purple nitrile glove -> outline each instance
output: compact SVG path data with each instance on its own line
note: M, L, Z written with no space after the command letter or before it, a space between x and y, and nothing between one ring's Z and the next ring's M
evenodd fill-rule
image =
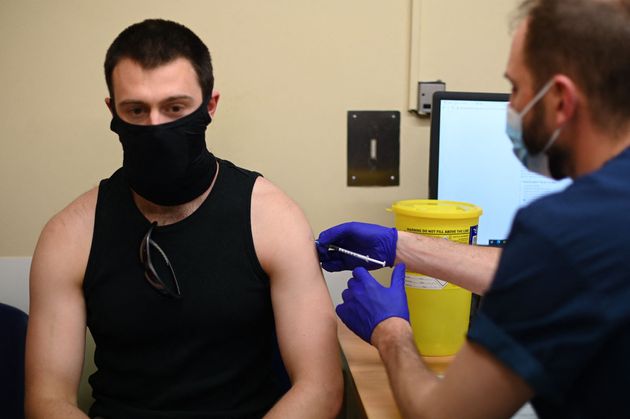
M335 226L320 233L317 243L317 249L323 269L330 272L346 270L351 270L357 267L363 267L369 270L381 268L382 266L375 263L364 261L337 251L329 251L327 245L334 245L379 260L385 261L387 266L393 266L396 255L396 248L398 233L396 229L373 224L357 222L350 222Z
M396 266L393 271L389 288L384 287L379 283L362 267L354 269L353 276L348 282L348 288L342 292L342 297L344 302L336 307L336 312L345 325L365 341L371 344L371 338L374 328L385 319L392 317L399 317L409 321L409 313L405 289L405 265L401 263Z

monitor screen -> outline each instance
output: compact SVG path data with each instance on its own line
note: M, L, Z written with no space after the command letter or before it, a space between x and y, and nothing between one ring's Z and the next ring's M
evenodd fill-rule
M507 239L516 210L543 195L564 189L569 184L569 180L557 181L532 173L523 167L512 151L512 145L505 132L507 107L509 100L509 94L489 93L437 92L433 96L431 130L429 188L429 198L436 199L469 202L481 207L483 211L479 224L477 243L483 245L503 245Z

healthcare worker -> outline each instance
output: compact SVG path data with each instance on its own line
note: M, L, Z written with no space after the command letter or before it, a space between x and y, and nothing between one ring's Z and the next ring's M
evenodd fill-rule
M513 86L507 118L507 132L519 160L530 170L556 178L570 177L575 180L565 191L541 198L518 212L504 250L469 246L362 223L345 223L320 233L318 250L323 267L331 271L355 269L336 312L349 328L377 348L387 370L393 392L403 416L435 418L508 418L530 399L540 418L630 418L630 405L626 396L630 381L630 219L630 0L527 0L522 2L505 75ZM406 265L413 271L447 280L484 295L463 346L441 380L425 367L413 341L404 286ZM382 287L366 270L379 267L327 249L331 243L394 264L390 288Z

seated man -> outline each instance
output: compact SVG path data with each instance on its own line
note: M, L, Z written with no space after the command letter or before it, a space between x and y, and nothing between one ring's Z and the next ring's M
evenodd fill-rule
M90 378L95 401L90 410L90 417L119 418L334 417L340 406L343 386L332 304L317 261L311 232L303 213L285 194L261 176L212 155L205 146L205 131L216 111L219 95L214 89L210 55L204 43L186 27L168 20L147 20L125 29L110 46L105 59L105 73L110 97L105 101L112 114L111 129L118 134L124 153L123 166L95 188L82 195L49 221L40 237L32 263L26 374L26 410L29 418L85 418L77 406L77 390L83 365L86 324L96 342L95 361L98 370ZM272 364L277 344L292 384L284 394Z

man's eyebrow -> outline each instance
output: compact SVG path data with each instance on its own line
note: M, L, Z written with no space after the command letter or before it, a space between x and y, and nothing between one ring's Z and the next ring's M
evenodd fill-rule
M167 98L160 102L170 102L184 99L185 100L193 100L194 102L194 98L192 96L188 95L174 95L176 96L171 96Z
M126 99L128 100L124 100L118 103L119 106L126 105L142 105L146 103L144 102L139 100L131 99Z
M181 100L194 100L193 96L187 95L175 95L173 96L167 97L167 98L159 102L163 103L166 103ZM126 105L144 105L147 103L143 101L135 99L125 99L127 100L123 100L118 104L119 106Z

